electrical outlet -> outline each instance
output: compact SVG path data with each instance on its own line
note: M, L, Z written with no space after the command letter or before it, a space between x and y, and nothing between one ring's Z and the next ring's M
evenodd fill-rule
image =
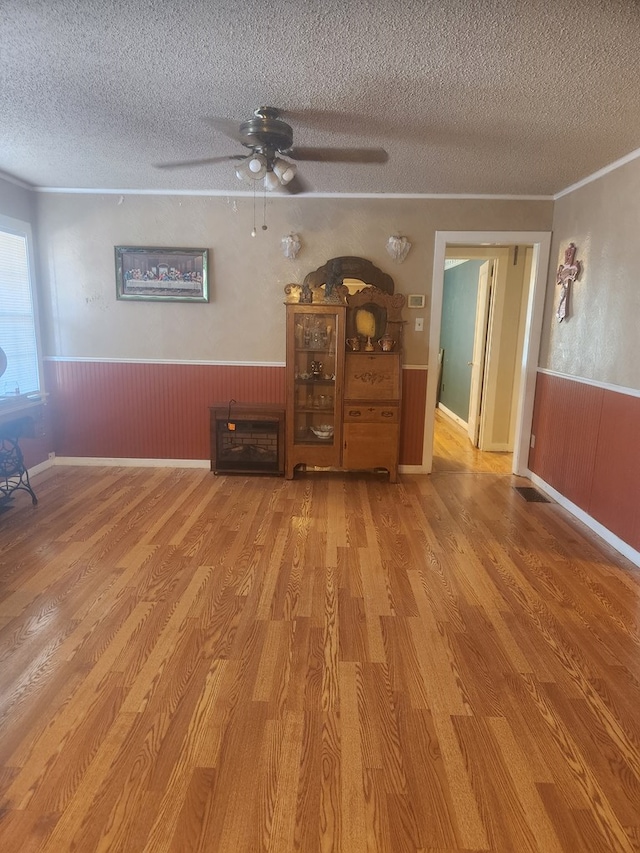
M422 332L424 329L424 318L419 317L415 319L415 331L418 332Z

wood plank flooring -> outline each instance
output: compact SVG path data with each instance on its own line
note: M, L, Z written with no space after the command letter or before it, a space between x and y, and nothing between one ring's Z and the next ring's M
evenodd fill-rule
M38 507L21 494L0 518L0 850L4 853L128 852L135 853L257 853L261 851L426 853L640 851L640 572L552 504L526 503L514 490L511 475L446 473L403 477L395 487L373 476L316 474L290 481L268 477L216 477L204 470L55 467L34 478Z
M506 474L512 472L512 452L481 452L471 444L465 429L440 410L436 408L435 417L433 471L437 473L448 472L470 473L502 473Z

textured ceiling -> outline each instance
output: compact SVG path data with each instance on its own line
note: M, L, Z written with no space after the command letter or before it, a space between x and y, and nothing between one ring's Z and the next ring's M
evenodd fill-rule
M243 153L242 147L215 131L205 119L214 116L246 121L260 104L277 106L294 129L294 146L382 146L390 155L383 166L301 162L298 169L313 193L434 193L552 195L640 147L640 3L636 0L429 0L398 2L369 0L141 0L0 0L0 171L38 187L193 190L233 192L247 188L237 181L231 162L166 172L153 163Z

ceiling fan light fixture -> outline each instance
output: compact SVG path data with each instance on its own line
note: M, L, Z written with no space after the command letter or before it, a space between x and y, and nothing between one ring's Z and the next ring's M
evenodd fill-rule
M267 172L267 159L261 154L256 152L243 160L236 165L235 170L236 177L248 184L252 184L263 179Z
M297 169L296 165L288 161L281 158L276 158L273 164L273 170L281 184L284 185L288 184L295 176Z
M248 163L248 167L251 174L250 176L257 180L258 180L264 177L267 171L267 161L263 154L258 153L254 153L251 157Z
M264 179L264 184L266 189L271 191L277 188L280 184L278 177L272 170L267 170Z

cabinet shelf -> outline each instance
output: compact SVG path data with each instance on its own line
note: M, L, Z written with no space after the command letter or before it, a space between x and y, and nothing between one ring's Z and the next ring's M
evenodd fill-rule
M297 353L302 353L315 355L316 354L323 353L333 355L335 354L335 347L322 347L318 348L308 347L300 347L296 346L295 351Z
M306 436L301 438L296 438L295 441L296 445L331 445L333 442L333 437L324 439L313 436Z

